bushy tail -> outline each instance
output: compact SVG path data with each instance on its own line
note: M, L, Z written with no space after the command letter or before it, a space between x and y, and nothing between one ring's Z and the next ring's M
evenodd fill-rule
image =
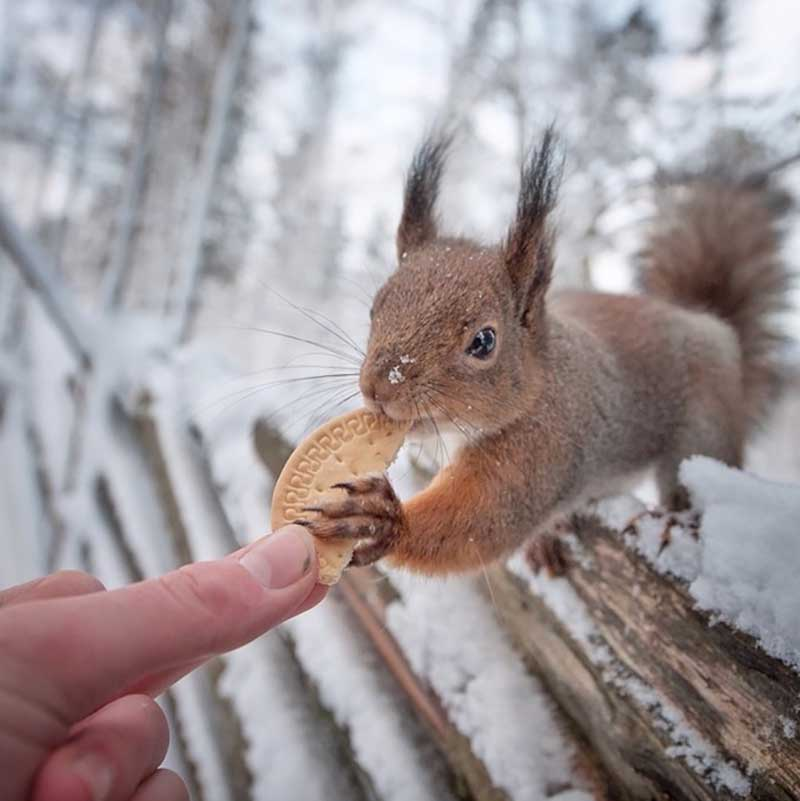
M775 317L787 309L790 274L780 255L781 237L779 215L787 209L786 196L771 191L764 183L724 181L717 175L708 175L662 191L655 224L641 254L639 282L645 292L685 307L711 312L731 325L738 335L742 352L744 389L747 418L751 428L762 422L781 387L781 351L786 340Z

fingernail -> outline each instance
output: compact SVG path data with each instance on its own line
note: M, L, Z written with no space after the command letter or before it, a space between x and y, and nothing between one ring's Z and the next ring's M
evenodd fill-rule
M90 789L92 801L105 801L109 796L112 789L114 776L111 764L95 753L90 751L78 756L73 763L72 768L73 773L83 779Z
M315 553L311 537L301 526L289 525L266 537L253 547L241 558L240 563L267 589L281 589L298 581L310 570Z

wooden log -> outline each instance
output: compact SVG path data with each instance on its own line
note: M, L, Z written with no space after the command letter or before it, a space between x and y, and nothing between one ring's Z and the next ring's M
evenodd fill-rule
M557 616L543 598L531 592L524 582L502 567L492 568L491 580L498 616L531 666L593 746L616 785L619 798L706 801L743 797L776 801L800 798L800 740L791 733L800 695L800 677L791 668L763 652L753 638L718 622L713 625L708 615L697 610L685 586L656 572L638 555L626 547L621 537L592 520L575 520L576 536L582 553L558 588L562 598L568 593L583 609L582 631L578 633L568 615Z

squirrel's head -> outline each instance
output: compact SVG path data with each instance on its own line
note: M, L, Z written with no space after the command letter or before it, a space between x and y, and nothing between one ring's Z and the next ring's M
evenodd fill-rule
M561 165L554 165L555 138L548 128L539 147L531 152L523 167L516 216L503 243L484 247L465 239L440 236L435 209L449 138L429 138L417 149L406 180L403 211L397 234L398 267L374 298L367 354L361 369L360 384L366 403L395 419L449 423L467 433L501 428L524 413L542 375L536 368L546 359L547 336L544 302L552 271L553 233L547 219L555 204Z

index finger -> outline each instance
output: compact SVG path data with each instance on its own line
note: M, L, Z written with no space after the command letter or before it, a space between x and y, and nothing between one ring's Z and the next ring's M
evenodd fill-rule
M303 527L290 526L256 544L245 552L219 561L191 564L160 577L106 593L49 601L31 602L5 610L0 617L0 652L9 657L15 668L27 671L27 681L38 676L51 701L69 720L79 720L121 693L145 682L148 677L181 665L238 647L284 620L303 604L316 585L316 559L312 540Z

